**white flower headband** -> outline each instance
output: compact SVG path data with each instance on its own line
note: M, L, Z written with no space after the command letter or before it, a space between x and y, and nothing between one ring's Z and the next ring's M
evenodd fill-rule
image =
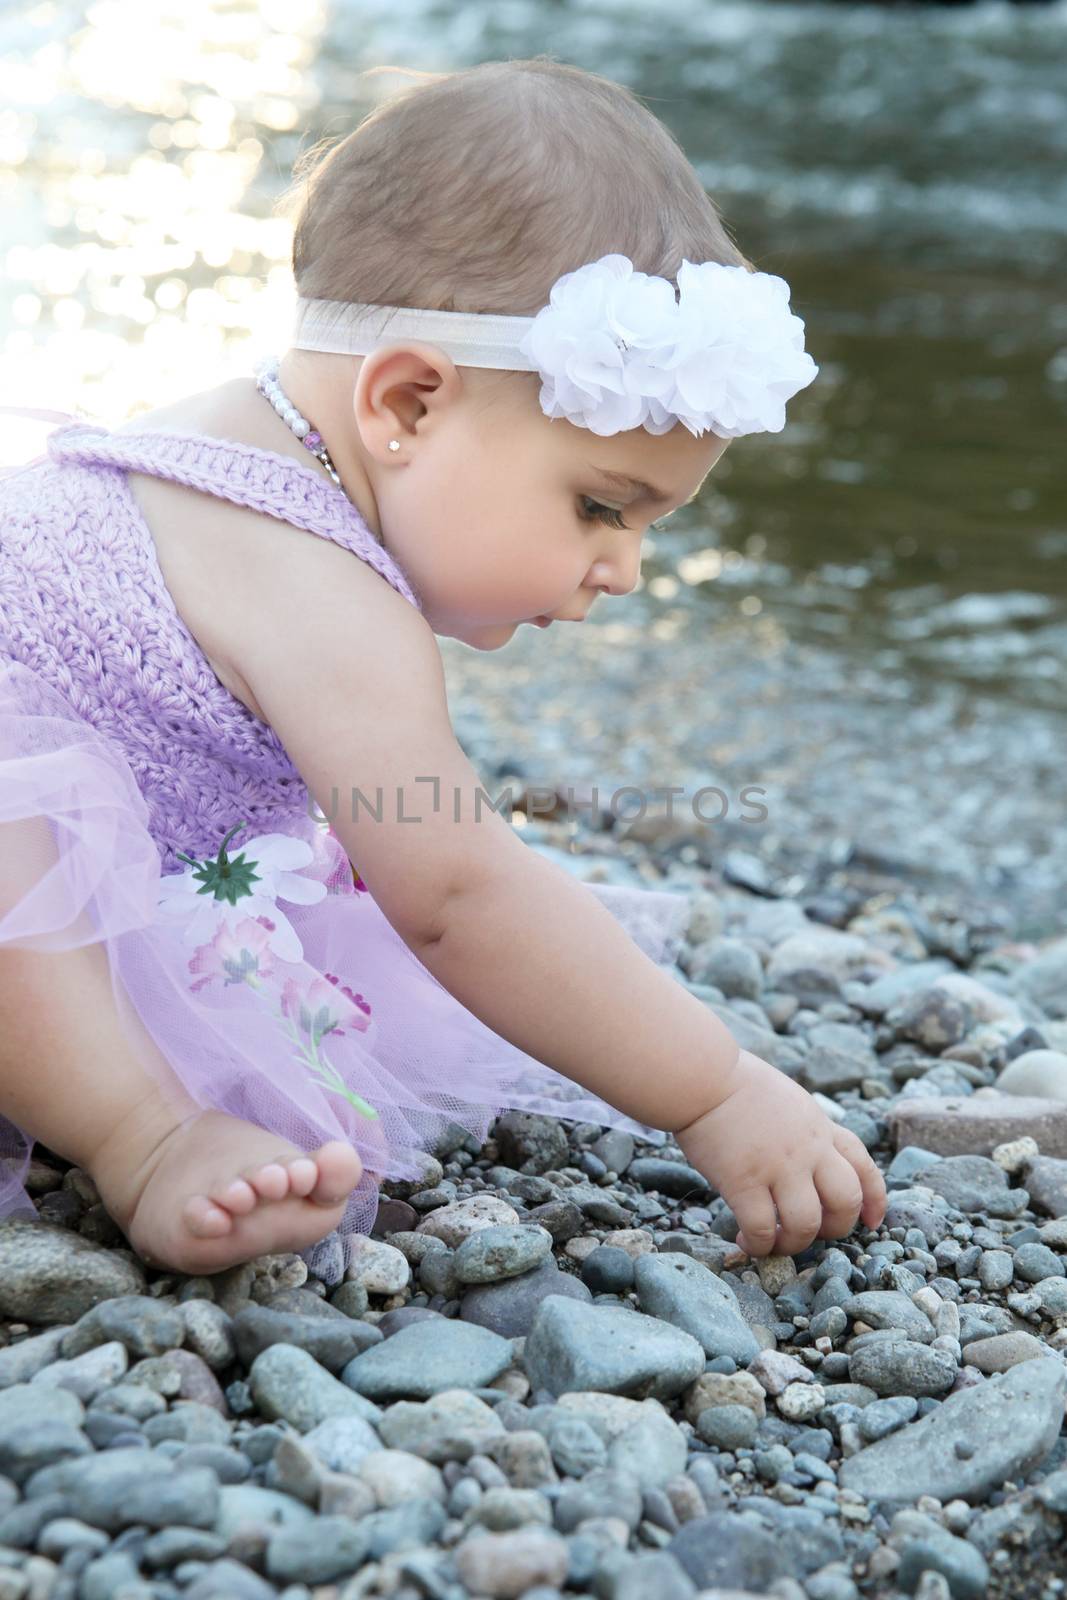
M297 349L366 355L382 344L410 338L435 344L460 365L540 372L540 407L549 418L564 418L603 437L643 425L652 434L664 434L680 420L696 437L709 430L724 438L784 428L786 401L813 381L819 369L803 347L804 322L789 310L789 286L781 277L736 266L683 261L677 276L678 298L670 280L636 271L626 255L610 254L557 278L548 303L533 318L409 308L298 298L293 344Z

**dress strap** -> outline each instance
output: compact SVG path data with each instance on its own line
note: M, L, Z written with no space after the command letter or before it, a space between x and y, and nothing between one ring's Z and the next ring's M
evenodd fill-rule
M421 611L421 604L404 572L380 544L347 494L311 467L281 453L235 441L182 431L146 429L138 433L115 434L100 425L77 422L55 429L47 438L47 455L55 461L75 464L112 466L173 480L268 514L344 547L379 573L395 590Z

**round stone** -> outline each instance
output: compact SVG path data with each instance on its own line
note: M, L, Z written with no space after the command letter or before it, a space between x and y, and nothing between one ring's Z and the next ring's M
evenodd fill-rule
M582 1263L581 1279L593 1293L604 1293L621 1294L632 1288L634 1281L634 1261L627 1251L616 1247L602 1246L592 1251Z
M751 1447L755 1441L759 1423L754 1411L745 1405L728 1404L708 1407L699 1413L695 1427L700 1438L719 1449L732 1450Z

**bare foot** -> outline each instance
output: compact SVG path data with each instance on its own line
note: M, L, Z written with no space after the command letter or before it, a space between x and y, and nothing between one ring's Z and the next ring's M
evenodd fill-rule
M149 1264L192 1274L211 1274L266 1253L303 1249L320 1240L337 1225L363 1170L358 1154L347 1142L330 1141L309 1155L257 1126L219 1112L157 1101L140 1109L134 1126L119 1130L89 1166L104 1205L128 1237L132 1246Z

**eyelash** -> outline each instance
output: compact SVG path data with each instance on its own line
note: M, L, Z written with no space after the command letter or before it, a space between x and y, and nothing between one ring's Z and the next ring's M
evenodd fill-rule
M588 506L596 507L595 511L583 514L584 520L591 521L596 520L616 529L627 529L630 525L623 520L621 512L616 508L606 506L589 496L581 496L579 500Z

